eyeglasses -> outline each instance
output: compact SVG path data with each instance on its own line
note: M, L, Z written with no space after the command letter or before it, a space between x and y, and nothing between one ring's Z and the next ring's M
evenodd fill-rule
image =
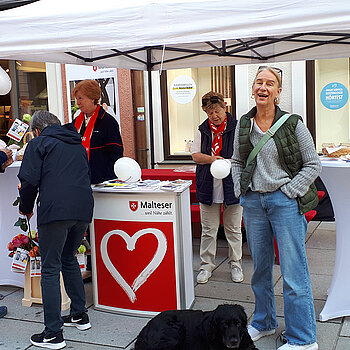
M258 68L258 72L260 69L264 69L269 68L275 71L280 75L281 81L282 83L282 70L280 68L269 66L259 66Z
M202 101L202 107L205 107L209 102L213 104L220 102L218 101L223 101L224 103L224 100L218 96L212 96L209 98L203 98Z

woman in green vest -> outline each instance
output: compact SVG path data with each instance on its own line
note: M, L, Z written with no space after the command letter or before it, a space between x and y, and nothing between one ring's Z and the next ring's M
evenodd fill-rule
M304 214L316 206L318 201L316 188L313 183L321 170L321 164L315 149L312 137L299 116L294 114L283 117L286 113L278 107L279 100L282 89L282 70L265 66L259 68L252 86L252 95L257 105L241 117L234 140L234 147L232 173L236 198L240 197L249 248L252 256L254 267L251 283L255 298L255 308L253 320L248 330L254 342L262 337L274 334L278 325L276 316L274 294L273 278L274 248L273 241L275 236L278 245L280 263L283 280L284 313L286 329L285 336L288 342L277 349L280 350L317 350L316 335L316 323L311 284L305 248L305 240L307 224ZM254 148L263 137L262 143L255 150Z

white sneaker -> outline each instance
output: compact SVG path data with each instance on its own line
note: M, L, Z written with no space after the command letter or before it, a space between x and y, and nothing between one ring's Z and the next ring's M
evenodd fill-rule
M231 262L231 277L232 281L238 283L242 282L244 278L242 269L241 265L238 261L236 262Z
M250 336L253 341L254 342L265 336L271 335L275 333L275 329L270 330L262 331L257 330L257 329L250 325L248 325L248 332ZM285 350L284 348L283 350Z
M212 274L212 273L206 270L204 270L202 269L197 276L197 282L202 284L207 283Z
M315 341L315 343L304 345L292 345L287 343L277 349L280 350L318 350L318 345Z

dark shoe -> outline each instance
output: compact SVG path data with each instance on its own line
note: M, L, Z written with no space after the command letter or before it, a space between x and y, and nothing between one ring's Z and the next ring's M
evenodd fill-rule
M0 318L4 317L7 313L7 307L5 306L0 306Z
M64 316L62 317L64 324L64 326L76 327L79 330L86 330L92 327L89 321L89 317L88 317L87 313L82 313L82 314L74 316L68 315L69 316Z
M49 335L45 335L45 331L39 334L33 334L30 340L32 344L38 347L46 348L51 349L60 349L65 348L66 344L64 340L62 331Z

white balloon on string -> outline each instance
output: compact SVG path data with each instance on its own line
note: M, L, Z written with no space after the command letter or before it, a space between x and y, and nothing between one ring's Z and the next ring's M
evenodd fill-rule
M12 85L11 80L9 76L4 69L0 66L0 95L5 95L9 93L11 89Z
M141 179L141 169L139 165L134 159L127 157L122 157L117 160L114 165L114 171L118 179L127 182L135 182Z
M210 167L210 171L213 177L218 179L222 179L228 176L230 172L231 166L231 164L229 160L225 159L217 159L212 163Z

